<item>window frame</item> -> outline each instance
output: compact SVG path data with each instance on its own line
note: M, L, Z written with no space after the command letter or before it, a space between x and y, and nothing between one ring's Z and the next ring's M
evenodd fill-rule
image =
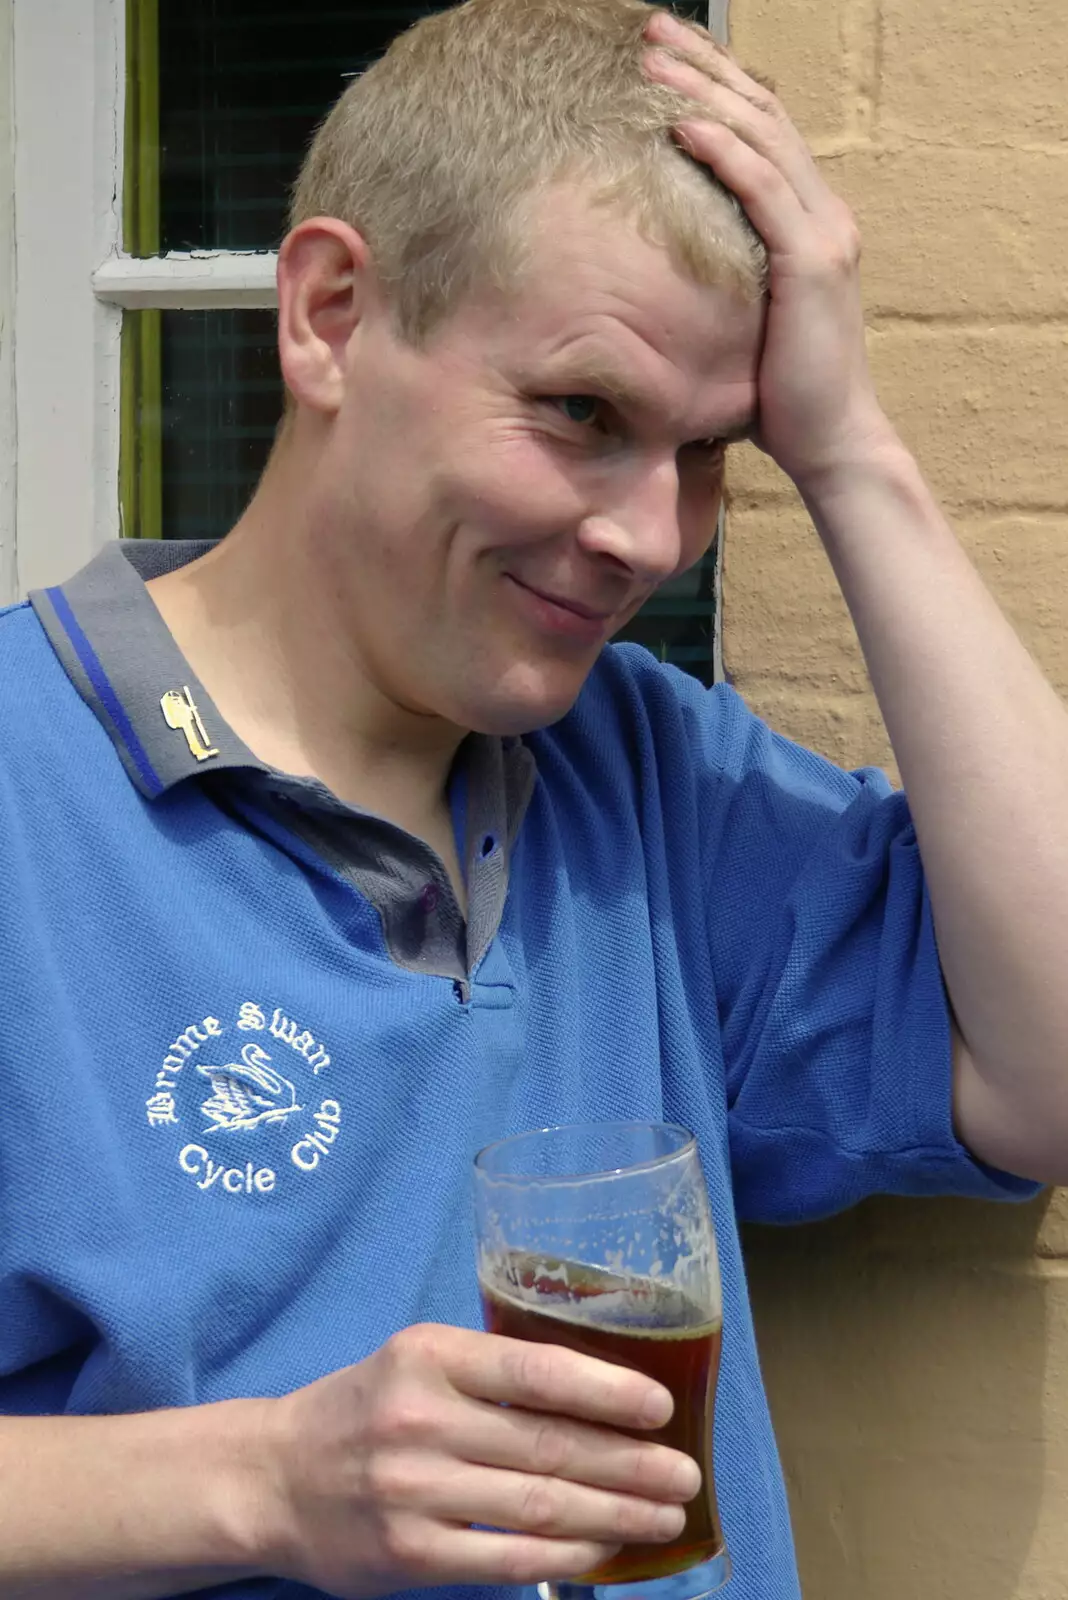
M14 27L10 0L0 0L0 197L0 348L0 607L16 599L17 585L15 540L17 481L17 437L14 344L11 334L14 323L15 269L14 142L14 76L13 67Z
M0 0L0 31L8 24L14 162L14 359L7 341L0 340L0 394L9 379L14 401L8 426L0 434L0 452L17 472L8 507L0 498L0 604L66 578L120 532L119 477L122 318L124 311L148 308L190 310L276 307L276 251L201 251L136 258L121 247L126 53L124 0ZM722 512L717 531L713 672L717 682L722 676L719 591L723 530ZM709 27L716 37L726 41L728 0L708 0ZM0 145L0 170L8 152Z
M119 533L120 353L123 310L150 307L189 309L275 306L276 253L204 251L138 259L123 251L121 210L125 103L125 0L12 0L15 158L15 422L18 444L13 573L7 572L8 599L65 578ZM0 566L0 595L6 577Z

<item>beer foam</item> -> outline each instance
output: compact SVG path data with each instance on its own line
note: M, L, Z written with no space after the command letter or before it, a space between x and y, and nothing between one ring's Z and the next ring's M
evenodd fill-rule
M717 1330L723 1319L718 1294L714 1305L706 1306L671 1281L610 1271L587 1263L510 1252L503 1255L484 1256L480 1266L480 1281L485 1294L515 1307L572 1324L658 1339L689 1338L699 1333Z

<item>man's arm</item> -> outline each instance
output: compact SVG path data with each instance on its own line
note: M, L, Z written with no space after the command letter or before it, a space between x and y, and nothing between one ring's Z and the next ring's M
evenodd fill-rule
M1068 713L1000 612L943 519L907 450L892 436L872 453L802 486L850 608L909 798L932 902L941 962L956 1021L954 1110L958 1135L980 1160L1043 1181L1068 1182L1068 873Z
M701 32L659 16L647 26L648 37L678 53L678 58L650 57L650 74L693 96L697 118L677 130L686 148L738 196L769 250L770 288L765 344L760 367L757 441L796 482L825 545L851 611L909 798L931 896L942 965L957 1025L955 1111L958 1134L978 1157L1022 1176L1068 1182L1068 981L1063 972L1068 943L1068 715L969 564L911 458L879 406L868 369L859 281L859 241L850 211L830 190L778 101Z
M262 1430L262 1403L239 1401L148 1414L112 1417L0 1418L0 1597L13 1600L147 1600L260 1574L251 1552L259 1519L260 1471L257 1440Z

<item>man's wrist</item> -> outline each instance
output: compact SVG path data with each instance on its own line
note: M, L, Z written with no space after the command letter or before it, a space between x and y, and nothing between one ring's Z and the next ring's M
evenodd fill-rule
M894 429L888 424L877 433L873 431L854 447L840 452L833 459L794 478L795 485L816 525L821 530L840 521L850 508L875 496L879 499L887 498L916 508L930 496L916 459Z
M124 1419L130 1430L122 1449L126 1472L150 1486L144 1508L145 1521L155 1532L138 1557L150 1570L153 1555L167 1568L182 1574L187 1568L203 1583L202 1572L211 1572L213 1583L277 1576L271 1562L280 1515L280 1483L273 1417L276 1400L242 1399L141 1414ZM172 1510L163 1518L161 1496Z
M210 1560L244 1578L279 1575L274 1562L278 1552L280 1530L286 1520L281 1502L280 1434L275 1420L279 1402L265 1398L224 1402L199 1408L196 1447L200 1453L203 1492L198 1498Z
M51 1600L144 1600L221 1583L272 1576L272 1528L287 1521L281 1491L283 1450L272 1448L272 1401L241 1400L139 1413L102 1416L0 1418L0 1477L7 1487L0 1501L0 1593Z

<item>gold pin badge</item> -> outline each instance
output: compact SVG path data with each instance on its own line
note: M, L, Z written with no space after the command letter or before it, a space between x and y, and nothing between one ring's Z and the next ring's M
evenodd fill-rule
M181 690L169 690L162 697L160 703L167 725L172 729L179 730L184 734L191 753L199 763L219 755L218 749L210 746L205 728L198 709L187 685Z

